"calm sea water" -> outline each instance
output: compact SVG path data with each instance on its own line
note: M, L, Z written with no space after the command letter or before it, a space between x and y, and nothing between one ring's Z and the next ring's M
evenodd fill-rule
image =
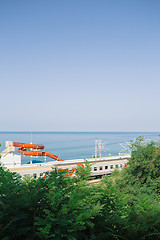
M5 141L8 140L18 142L32 143L43 144L45 147L44 151L50 152L65 160L91 157L95 155L95 140L100 138L103 144L102 152L102 156L106 156L110 155L114 156L121 152L126 152L125 148L128 148L127 142L131 141L140 136L144 136L146 139L150 139L156 141L158 140L159 136L159 132L142 132L144 133L138 132L134 133L130 132L74 132L31 132L33 133L27 132L0 132L1 152L5 147ZM30 158L26 156L22 156L22 163L26 163L29 162ZM34 160L44 161L44 157L37 158ZM51 159L47 157L46 161L51 161ZM18 153L17 150L16 148L16 153Z

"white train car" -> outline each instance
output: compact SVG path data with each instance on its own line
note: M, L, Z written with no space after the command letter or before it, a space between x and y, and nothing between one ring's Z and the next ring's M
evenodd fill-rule
M127 155L119 156L107 157L99 159L92 158L88 159L65 160L66 161L60 162L54 161L45 163L27 164L21 165L21 167L16 167L8 169L12 172L18 172L20 175L25 176L32 176L35 178L42 177L46 175L46 172L52 171L54 168L58 170L62 169L66 169L69 173L70 176L74 176L75 169L79 166L80 166L84 167L85 165L86 160L91 164L91 177L101 177L101 176L110 174L116 169L120 171L124 167L126 166L129 158L131 157L130 154L125 154Z

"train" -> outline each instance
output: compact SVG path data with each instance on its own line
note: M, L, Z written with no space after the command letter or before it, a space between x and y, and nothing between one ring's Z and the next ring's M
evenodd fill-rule
M38 151L39 149L43 149L44 147L43 145L31 144L11 142L12 141L6 141L6 149L1 152L1 158L0 160L2 165L7 168L11 172L15 172L19 173L22 177L27 176L31 176L35 178L42 177L46 177L47 173L56 169L57 171L61 171L61 169L66 170L68 175L75 176L75 171L78 166L85 167L86 160L90 163L91 167L91 177L94 178L102 177L102 176L110 174L116 169L120 171L127 166L129 159L132 155L129 153L124 153L117 156L112 156L95 158L81 159L67 160L63 160L59 158L51 153ZM32 163L32 156L42 156L46 157L47 156L55 160L55 161L46 162L38 163ZM21 155L30 155L31 159L30 164L21 164ZM19 147L18 151L20 155L14 154L15 150L15 147Z
M17 172L22 176L32 176L35 178L41 177L45 177L47 172L53 171L53 169L56 169L57 171L62 170L62 169L67 171L70 176L75 176L75 169L80 165L83 169L87 160L90 163L91 167L91 177L94 178L102 177L102 176L111 174L115 169L119 170L120 171L125 167L129 164L128 163L130 156L131 155L127 154L122 156L103 157L95 159L95 158L84 159L66 160L62 162L53 161L44 163L24 164L19 167L15 168L8 169L12 172Z

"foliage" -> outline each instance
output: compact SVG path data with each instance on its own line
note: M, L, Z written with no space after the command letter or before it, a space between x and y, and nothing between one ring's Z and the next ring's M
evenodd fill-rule
M143 138L138 138L136 141L131 143L131 149L132 153L127 167L120 172L116 170L111 176L107 176L102 179L98 185L92 185L88 182L91 166L87 161L83 169L80 165L77 169L74 176L70 177L66 171L57 172L56 169L47 174L47 178L26 178L22 179L18 174L12 173L0 166L0 239L5 240L18 240L25 239L42 240L46 239L69 240L119 240L124 239L149 240L160 239L160 156L160 147L158 143L152 142L145 142Z
M138 138L134 144L133 142L131 147L132 151L132 156L129 162L130 168L130 175L134 176L140 180L141 184L147 183L145 182L149 181L149 182L154 179L155 179L160 176L160 146L154 142L153 141L144 143L142 138Z
M123 227L121 229L121 236L126 239L160 239L160 220L159 216L160 212L159 191L160 187L160 148L159 144L152 141L150 142L145 142L143 138L139 137L135 142L132 142L131 147L132 154L127 167L122 170L114 179L114 180L119 192L123 198L123 201L125 208L123 219L124 219Z
M44 210L43 218L37 218L37 222L39 234L38 235L44 239L79 239L79 231L85 231L88 227L92 227L91 219L95 216L100 212L101 208L100 204L95 194L93 193L92 188L87 185L85 181L76 181L76 179L71 177L67 175L65 171L60 173L55 171L51 172L49 177L53 180L49 185L49 192L47 195L48 200L48 204ZM82 173L79 171L80 175Z
M78 177L77 179L84 180L89 180L90 179L91 165L86 159L85 163L85 167L83 168L82 166L78 166L75 171L75 172Z
M7 171L0 167L0 239L22 239L22 237L28 233L28 227L26 223L27 221L28 215L26 211L25 210L26 199L20 176L18 174Z

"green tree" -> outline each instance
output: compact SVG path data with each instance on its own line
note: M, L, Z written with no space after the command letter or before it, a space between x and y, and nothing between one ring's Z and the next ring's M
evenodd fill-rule
M88 239L88 233L87 229L91 229L93 226L92 220L101 210L101 206L97 198L89 184L87 184L85 180L78 181L74 178L67 175L65 171L59 173L54 171L49 174L49 179L53 180L49 183L49 192L47 195L47 202L46 207L43 212L43 217L37 218L37 222L38 230L39 231L38 236L42 239Z
M23 185L21 179L21 177L16 173L12 173L7 170L4 170L1 166L0 169L0 239L14 239L18 240L23 238L29 230L27 224L27 214L25 210L26 196L23 190Z
M76 179L79 180L88 180L90 179L91 169L91 165L86 159L85 163L85 167L79 166L76 168L75 172L77 176Z
M119 239L119 236L122 232L118 230L123 226L123 222L122 217L124 214L124 209L125 207L122 201L122 197L118 190L117 191L117 187L110 177L111 176L105 176L99 184L94 187L95 189L94 191L97 195L99 200L102 207L102 211L93 219L94 227L93 231L92 232L92 238L90 239L101 240L106 240Z
M123 200L124 205L123 210L122 224L121 228L120 233L121 238L128 239L159 239L160 233L160 220L159 216L160 212L159 198L158 193L159 195L160 180L159 176L160 172L160 148L158 143L152 141L150 142L145 142L143 138L139 137L135 142L132 142L131 149L132 150L131 157L129 161L128 167L124 168L121 172L114 177L114 181L121 196Z
M33 178L27 179L29 178L25 178L23 182L23 188L25 192L26 200L27 198L26 205L26 211L28 214L28 224L30 231L30 238L33 239L39 239L37 235L36 237L36 224L35 226L36 219L37 217L41 217L43 214L43 209L45 208L47 199L46 196L49 190L48 185L48 179L44 178L39 178L37 179Z

